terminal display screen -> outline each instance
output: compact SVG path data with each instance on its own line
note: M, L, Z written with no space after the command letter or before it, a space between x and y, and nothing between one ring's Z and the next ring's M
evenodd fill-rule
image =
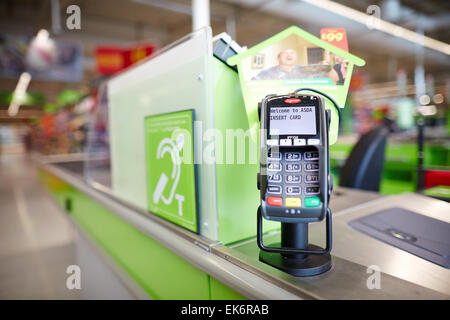
M316 106L303 106L281 107L276 106L271 108L270 106L269 135L273 136L280 135L317 135L316 120Z

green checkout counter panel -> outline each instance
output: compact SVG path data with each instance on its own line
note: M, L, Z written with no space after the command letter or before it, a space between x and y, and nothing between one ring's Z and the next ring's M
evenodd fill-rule
M68 163L62 171L58 165L46 166L47 169L39 169L39 179L45 185L56 202L68 215L76 230L98 250L104 251L101 255L109 257L109 261L118 265L113 270L121 269L127 276L125 281L129 291L133 291L137 285L142 290L134 290L130 296L140 298L169 299L245 299L242 295L226 286L218 280L197 268L171 250L129 223L125 222L120 216L96 198L92 197L88 187L78 188L64 180L75 182L78 186L83 184L82 178L79 174L83 165L79 163ZM170 238L170 232L167 232L166 237ZM62 173L63 180L58 175ZM99 191L92 190L93 194ZM117 202L117 207L121 206Z

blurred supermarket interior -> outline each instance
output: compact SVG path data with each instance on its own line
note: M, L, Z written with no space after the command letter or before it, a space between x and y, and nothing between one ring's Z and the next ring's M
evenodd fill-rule
M85 159L90 151L103 155L100 161L109 166L109 130L104 83L116 75L150 58L157 52L193 31L192 1L185 0L0 0L0 298L77 298L76 293L65 290L65 266L75 264L75 247L72 227L60 213L59 207L40 182L39 160L76 162ZM225 32L242 48L249 48L294 25L320 38L322 28L345 28L349 52L365 60L365 66L354 68L344 109L337 143L330 147L330 163L335 185L339 185L341 169L361 135L384 123L389 129L380 184L377 192L384 196L414 192L445 201L450 200L450 2L435 0L319 0L210 0L210 25L214 36ZM89 168L84 167L84 175L89 181Z

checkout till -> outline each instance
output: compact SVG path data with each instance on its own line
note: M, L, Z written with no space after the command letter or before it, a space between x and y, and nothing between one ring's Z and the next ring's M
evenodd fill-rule
M296 27L291 27L245 52L225 34L212 39L210 28L199 30L166 47L146 61L112 78L102 88L109 119L110 162L90 153L84 161L56 162L41 160L40 177L60 205L66 210L78 233L80 263L87 269L94 264L108 270L108 277L84 284L86 298L229 299L448 299L450 295L450 204L414 193L386 196L377 193L339 187L330 188L328 146L337 142L340 108L344 105L354 65L363 66L363 60ZM273 105L268 114L299 115L307 120L306 132L297 132L279 118L272 123L279 131L269 133L280 138L261 136L258 105L268 94L283 96L283 104ZM276 243L298 251L270 252L262 243ZM314 96L321 103L304 105L295 99L307 101ZM279 173L260 171L262 162ZM261 161L268 153L280 161ZM270 146L258 155L259 145ZM256 212L261 204L264 219ZM302 219L309 214L320 219ZM297 88L311 89L292 94ZM312 108L317 111L314 115L304 108Z

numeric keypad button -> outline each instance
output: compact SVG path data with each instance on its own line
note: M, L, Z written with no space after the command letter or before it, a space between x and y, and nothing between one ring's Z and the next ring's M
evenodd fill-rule
M309 195L318 194L319 194L320 190L319 186L309 186L305 188L305 194Z
M300 187L294 186L288 186L286 187L285 188L285 193L288 195L298 195L302 192L301 191Z
M285 178L285 182L288 183L301 183L301 176L299 175L286 175Z
M298 152L286 152L285 155L285 160L288 161L297 161L301 159L301 154Z
M274 183L281 183L282 181L282 176L279 174L271 174L267 176L268 178L268 182L271 183L271 182Z
M312 162L314 163L307 163L304 165L305 171L309 172L312 171L318 171L319 169L319 164L316 162Z
M281 153L279 152L268 151L267 155L268 159L275 160L281 160Z
M281 164L278 162L270 162L269 164L268 162L267 169L269 171L281 171Z
M305 179L305 183L317 183L319 179L318 180L318 175L313 175L309 174L307 175L306 175Z
M317 160L319 156L319 153L316 151L311 151L309 152L305 152L304 155L304 159L307 160Z
M301 165L298 163L289 163L285 164L285 171L288 172L300 172L301 170Z

